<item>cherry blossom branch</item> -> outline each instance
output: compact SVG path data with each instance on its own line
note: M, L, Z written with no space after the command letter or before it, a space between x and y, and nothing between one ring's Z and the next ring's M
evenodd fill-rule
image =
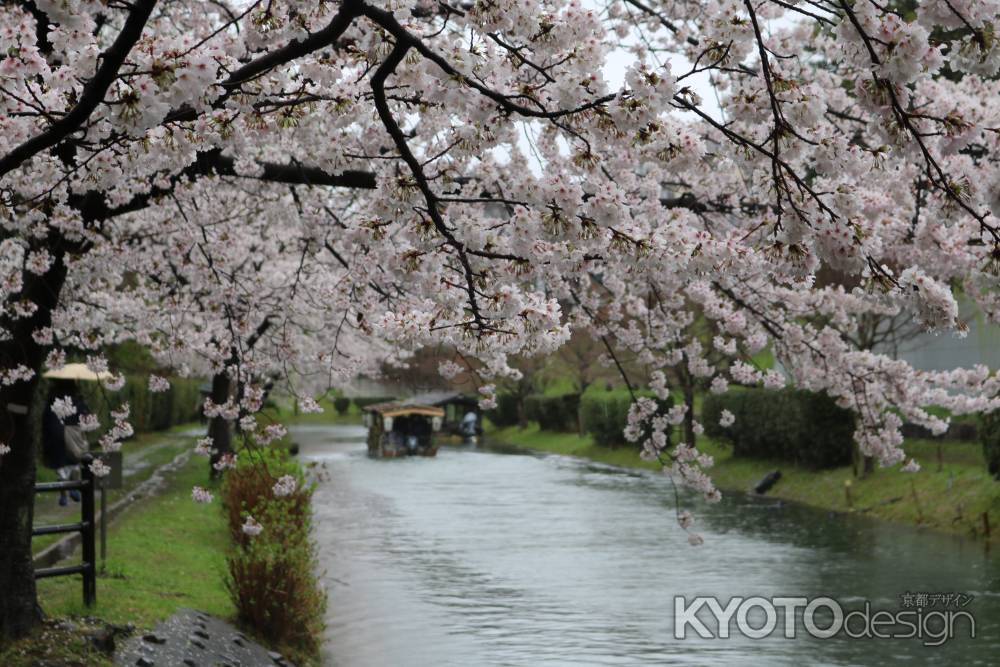
M19 145L0 159L0 178L44 150L55 146L82 126L102 101L132 49L138 41L158 0L136 0L132 7L121 31L111 46L100 55L100 65L94 76L85 86L78 102L67 114L52 124L44 131Z
M915 128L912 121L913 114L903 108L893 84L881 77L876 69L882 64L877 52L872 43L872 38L864 29L851 6L844 0L839 0L841 7L852 26L863 42L870 58L874 83L885 91L889 98L893 112L900 124L913 137L925 162L929 180L950 199L977 221L981 229L992 237L995 244L1000 244L1000 230L986 222L986 214L977 211L962 197L924 141L922 133Z
M376 111L400 154L413 176L427 204L427 212L431 219L435 228L455 250L464 270L466 287L471 313L478 329L482 332L486 328L477 299L477 291L474 284L475 274L469 262L464 246L447 227L437 207L437 199L428 182L421 165L410 149L403 133L388 107L385 92L385 81L403 61L410 47L397 42L390 54L377 69L370 81Z
M334 44L347 30L358 15L355 0L349 0L342 4L341 8L327 26L321 30L310 34L302 40L294 40L283 46L255 59L231 73L227 79L219 84L226 91L213 104L213 108L222 108L224 102L244 84L266 73L279 66L287 64L316 51ZM182 108L167 114L164 123L196 120L200 114L192 108Z
M528 97L538 106L537 110L512 102L513 96L505 95L456 70L447 60L432 50L420 39L404 28L391 12L373 7L358 0L350 0L359 4L361 13L384 29L395 38L397 44L414 49L439 67L446 73L459 79L464 83L495 102L508 112L531 118L554 119L577 114L603 105L615 99L618 95L610 94L597 98L571 109L562 109L550 110L533 98Z

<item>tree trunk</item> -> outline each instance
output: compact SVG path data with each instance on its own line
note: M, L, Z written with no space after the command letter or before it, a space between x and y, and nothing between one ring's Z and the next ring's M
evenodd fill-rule
M42 401L34 401L47 348L36 343L31 335L34 330L50 326L52 310L56 307L66 276L62 243L57 239L48 247L55 260L45 276L24 273L22 295L38 307L30 318L0 321L0 325L11 331L11 339L0 343L0 367L9 369L23 366L35 372L31 379L0 388L0 442L10 447L11 451L0 458L0 640L9 640L25 636L35 624L37 602L31 546L37 453L34 427L41 419Z
M35 623L36 594L31 544L37 454L32 425L39 417L32 409L37 380L18 384L0 391L0 408L3 412L0 440L10 447L11 451L0 459L0 591L0 640L13 639L26 635Z
M875 468L875 461L874 457L862 453L858 444L855 442L852 446L852 472L854 477L863 479L873 473Z
M215 465L225 454L232 452L232 430L229 422L221 416L217 416L210 419L208 431L208 435L213 441L213 453L210 458L210 477L216 480L220 475L220 471L216 470ZM212 402L219 406L225 403L230 399L231 380L228 374L224 370L213 375L211 398Z

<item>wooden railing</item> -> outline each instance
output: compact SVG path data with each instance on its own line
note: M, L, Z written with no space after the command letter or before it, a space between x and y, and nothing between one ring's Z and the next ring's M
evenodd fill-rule
M34 573L35 579L82 574L83 578L83 601L86 606L93 606L96 601L96 552L95 529L95 478L90 469L90 463L94 460L90 455L86 455L81 462L81 480L35 483L35 493L70 491L78 490L81 495L81 520L77 523L56 524L32 527L32 536L80 532L82 539L82 563L75 565L37 568Z

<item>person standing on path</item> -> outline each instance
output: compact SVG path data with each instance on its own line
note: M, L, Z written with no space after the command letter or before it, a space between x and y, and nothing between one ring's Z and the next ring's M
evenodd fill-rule
M75 382L71 380L56 379L51 382L43 418L42 429L43 461L45 465L55 471L60 480L79 479L80 471L79 462L89 448L86 438L80 426L80 417L90 414L89 408L83 399ZM61 507L67 505L67 493L61 490L58 503ZM74 501L80 501L80 492L72 489L68 496Z

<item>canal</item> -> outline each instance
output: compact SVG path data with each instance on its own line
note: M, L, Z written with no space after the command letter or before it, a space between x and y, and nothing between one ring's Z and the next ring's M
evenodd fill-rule
M706 545L691 548L673 518L674 494L664 476L617 469L571 458L443 447L435 459L374 460L366 458L362 426L302 426L293 431L304 459L318 462L324 474L314 498L316 538L329 599L324 664L348 667L635 665L996 665L1000 654L1000 560L980 543L854 517L847 517L741 494L729 494L714 507L687 496L681 498L697 514ZM914 611L906 605L923 593L943 596L925 610L964 610L975 618L976 639L970 639L966 618L955 621L955 637L934 648L917 639L813 638L796 622L796 638L785 638L783 619L769 638L700 639L689 625L686 639L674 639L674 596L719 596L724 607L730 597L831 597L850 610ZM941 623L927 618L928 634L936 633ZM760 627L763 617L751 614L751 624ZM817 614L817 626L829 625Z

